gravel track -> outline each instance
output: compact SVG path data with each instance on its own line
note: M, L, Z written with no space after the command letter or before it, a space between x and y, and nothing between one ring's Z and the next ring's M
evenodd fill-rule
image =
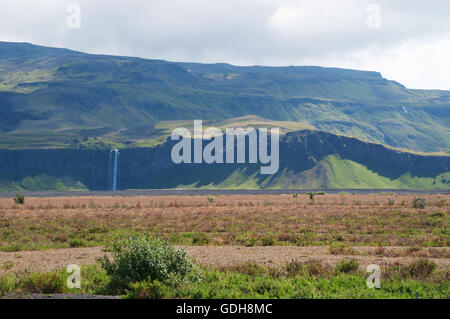
M234 246L187 246L186 249L189 255L200 264L221 267L233 266L247 262L255 262L262 265L280 267L294 260L305 261L312 259L319 259L329 264L333 265L346 258L353 258L359 262L362 270L370 264L382 265L395 263L406 264L420 257L382 257L369 255L369 251L376 247L354 247L360 254L355 256L333 255L329 253L328 247L316 246L305 247L285 246L252 247ZM14 272L22 270L39 271L43 272L66 268L70 264L86 265L93 264L105 254L102 247L91 247L87 248L73 248L36 251L6 252L0 252L0 273ZM450 258L427 258L433 261L441 268L450 267ZM393 251L403 251L406 247L384 247ZM448 254L449 248L434 248L444 250Z

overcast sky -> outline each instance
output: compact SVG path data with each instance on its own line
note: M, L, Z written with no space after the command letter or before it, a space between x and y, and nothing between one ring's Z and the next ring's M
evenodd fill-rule
M239 65L319 65L379 71L385 77L399 82L411 88L436 89L450 89L450 0L409 0L405 1L387 0L370 1L366 0L129 0L120 2L107 0L0 0L0 41L14 41L68 48L85 52L135 56L176 61L190 61L211 63L224 62ZM67 12L69 4L77 4L81 10L81 27L76 29L76 14Z

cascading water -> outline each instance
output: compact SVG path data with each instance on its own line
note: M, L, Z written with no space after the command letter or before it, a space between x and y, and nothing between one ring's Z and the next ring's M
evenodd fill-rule
M119 161L120 153L118 149L114 149L110 151L109 159L108 172L108 185L110 190L115 191L117 190L118 170L118 165Z

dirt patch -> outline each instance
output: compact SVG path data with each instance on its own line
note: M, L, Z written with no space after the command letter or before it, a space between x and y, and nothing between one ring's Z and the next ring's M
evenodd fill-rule
M370 264L376 264L380 265L397 263L406 264L418 258L405 256L399 257L372 256L373 247L353 247L359 254L354 256L334 255L329 253L328 247L301 247L283 246L261 247L223 246L189 246L185 248L191 257L201 264L219 267L233 266L248 262L255 262L262 265L278 267L285 265L293 260L304 261L312 259L319 259L326 263L333 265L346 258L357 259L362 270ZM66 268L70 264L86 265L94 263L105 254L102 247L93 247L91 248L77 248L37 251L7 252L0 252L0 274L8 272L14 272L22 270L37 271L49 271ZM428 258L437 264L439 268L450 268L450 258ZM392 251L403 251L406 247L385 247ZM448 250L448 248L439 248L443 250Z

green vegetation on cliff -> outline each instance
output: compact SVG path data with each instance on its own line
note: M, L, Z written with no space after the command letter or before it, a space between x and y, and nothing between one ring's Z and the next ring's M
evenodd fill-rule
M77 191L88 190L88 188L79 181L75 181L68 177L60 178L45 174L34 176L29 176L22 179L18 181L8 179L4 180L0 179L0 191L5 192L17 190L36 191L44 191L48 190L59 191Z
M413 176L408 172L396 178L391 178L379 175L378 173L370 170L362 164L349 160L340 158L336 155L331 155L322 159L312 168L304 171L299 174L295 174L287 167L283 168L281 172L273 177L269 176L264 178L255 171L250 168L239 168L231 172L227 172L228 176L223 180L221 172L216 171L220 168L199 170L197 175L199 179L195 182L187 185L181 181L175 188L186 189L304 189L316 188L321 189L440 189L450 188L450 172L443 173L436 176L428 177L423 177ZM216 177L217 182L213 181L207 184L201 182L206 178L211 179L211 176Z

